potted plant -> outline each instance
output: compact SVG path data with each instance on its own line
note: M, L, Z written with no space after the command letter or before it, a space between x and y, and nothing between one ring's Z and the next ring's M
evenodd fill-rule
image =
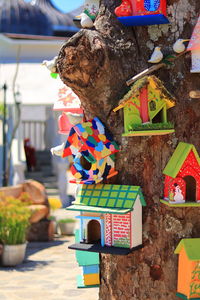
M75 224L76 220L74 219L67 218L65 219L60 219L58 222L60 229L62 235L72 235L74 234Z
M27 230L29 226L29 220L31 215L31 211L27 206L27 202L23 202L19 199L9 196L6 197L1 195L0 198L0 244L3 244L2 263L3 266L14 266L21 263L24 260L26 247L26 236Z

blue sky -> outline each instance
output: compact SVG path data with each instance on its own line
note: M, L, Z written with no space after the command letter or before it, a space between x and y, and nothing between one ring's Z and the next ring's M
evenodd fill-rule
M84 0L51 0L54 5L61 10L65 12L68 12L73 10L77 8L84 3ZM24 1L30 2L30 0L26 0Z

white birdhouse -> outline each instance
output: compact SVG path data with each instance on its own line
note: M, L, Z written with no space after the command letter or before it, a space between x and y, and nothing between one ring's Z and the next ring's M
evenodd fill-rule
M187 49L189 51L191 51L192 61L191 73L200 73L200 18L199 16L197 23L195 27Z

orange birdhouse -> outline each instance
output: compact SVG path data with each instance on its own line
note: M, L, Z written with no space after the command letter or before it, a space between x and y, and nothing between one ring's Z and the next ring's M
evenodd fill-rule
M182 239L175 250L175 254L179 254L178 269L178 281L177 292L176 296L180 297L181 299L190 300L200 300L200 238L191 238L189 239Z

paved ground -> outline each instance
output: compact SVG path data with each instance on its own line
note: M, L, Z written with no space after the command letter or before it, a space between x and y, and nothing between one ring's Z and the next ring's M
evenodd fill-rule
M24 263L14 268L0 268L0 300L70 300L98 300L98 288L80 289L76 289L76 276L81 273L81 268L79 268L75 260L75 254L73 250L67 249L67 246L75 241L73 236L56 238L54 242L38 243L28 243L27 256Z
M57 237L53 242L33 243L29 243L24 263L14 268L4 268L0 267L0 300L98 300L99 288L79 289L76 286L76 276L81 274L81 269L78 265L75 259L75 251L68 249L68 245L74 243L74 236L67 236L65 237ZM44 177L42 181L46 185L48 196L58 196L57 184L55 181L55 177ZM55 216L57 220L64 218L69 218L74 217L77 213L67 211L63 208L50 213ZM69 184L68 189L68 193L71 195L75 195L75 190L76 186L73 184ZM41 178L37 176L33 179L39 180ZM68 177L71 178L71 174L69 173Z

